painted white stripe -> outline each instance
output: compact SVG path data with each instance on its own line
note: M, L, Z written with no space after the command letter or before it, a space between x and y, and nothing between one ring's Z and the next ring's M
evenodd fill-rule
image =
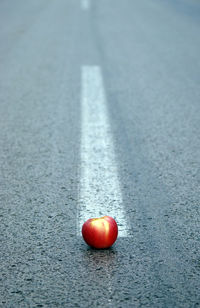
M81 155L81 171L78 220L78 234L80 235L82 224L88 219L108 215L116 219L119 229L119 236L125 237L128 236L127 222L125 218L125 214L123 209L122 196L120 187L113 143L107 112L106 99L103 84L102 76L100 67L96 66L82 66L82 91L81 96L82 118Z
M90 0L81 0L81 6L82 10L86 10L85 11L90 9Z

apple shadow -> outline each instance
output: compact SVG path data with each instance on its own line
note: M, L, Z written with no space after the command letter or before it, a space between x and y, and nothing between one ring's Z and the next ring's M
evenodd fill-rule
M104 249L98 249L91 247L86 244L81 236L80 236L78 240L80 245L80 255L81 259L85 266L86 266L91 269L96 270L96 268L102 266L102 268L106 268L112 270L113 270L119 266L119 263L122 257L124 256L128 257L130 253L130 249L127 247L130 247L132 243L132 238L130 237L119 237L116 241L111 247Z

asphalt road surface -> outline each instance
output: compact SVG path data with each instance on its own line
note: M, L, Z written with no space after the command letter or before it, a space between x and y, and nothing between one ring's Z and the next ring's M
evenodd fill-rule
M200 306L200 4L198 0L19 0L0 0L0 237L1 241L0 258L0 307L6 308L31 307L166 307L195 308ZM119 237L111 249L95 250L88 247L81 237L80 228L85 218L96 216L95 210L104 215L112 213L119 225Z

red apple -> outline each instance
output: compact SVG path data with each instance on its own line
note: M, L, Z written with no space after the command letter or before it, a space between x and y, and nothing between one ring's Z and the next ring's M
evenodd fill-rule
M104 216L104 217L88 219L83 225L82 228L82 234L85 241L88 245L94 248L100 249L104 248L108 248L113 245L117 238L118 232L118 227L116 222L112 217L108 216Z

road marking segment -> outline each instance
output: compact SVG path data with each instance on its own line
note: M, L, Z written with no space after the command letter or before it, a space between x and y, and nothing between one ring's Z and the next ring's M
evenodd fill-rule
M123 207L122 195L118 178L118 174L113 143L107 112L106 99L103 83L101 70L99 66L83 66L81 74L82 89L81 96L82 118L81 155L81 168L80 191L79 200L78 223L78 235L82 234L81 233L82 224L88 219L108 215L116 219L119 229L119 237L128 237L127 224Z
M85 11L89 10L90 8L90 0L81 0L81 9Z

